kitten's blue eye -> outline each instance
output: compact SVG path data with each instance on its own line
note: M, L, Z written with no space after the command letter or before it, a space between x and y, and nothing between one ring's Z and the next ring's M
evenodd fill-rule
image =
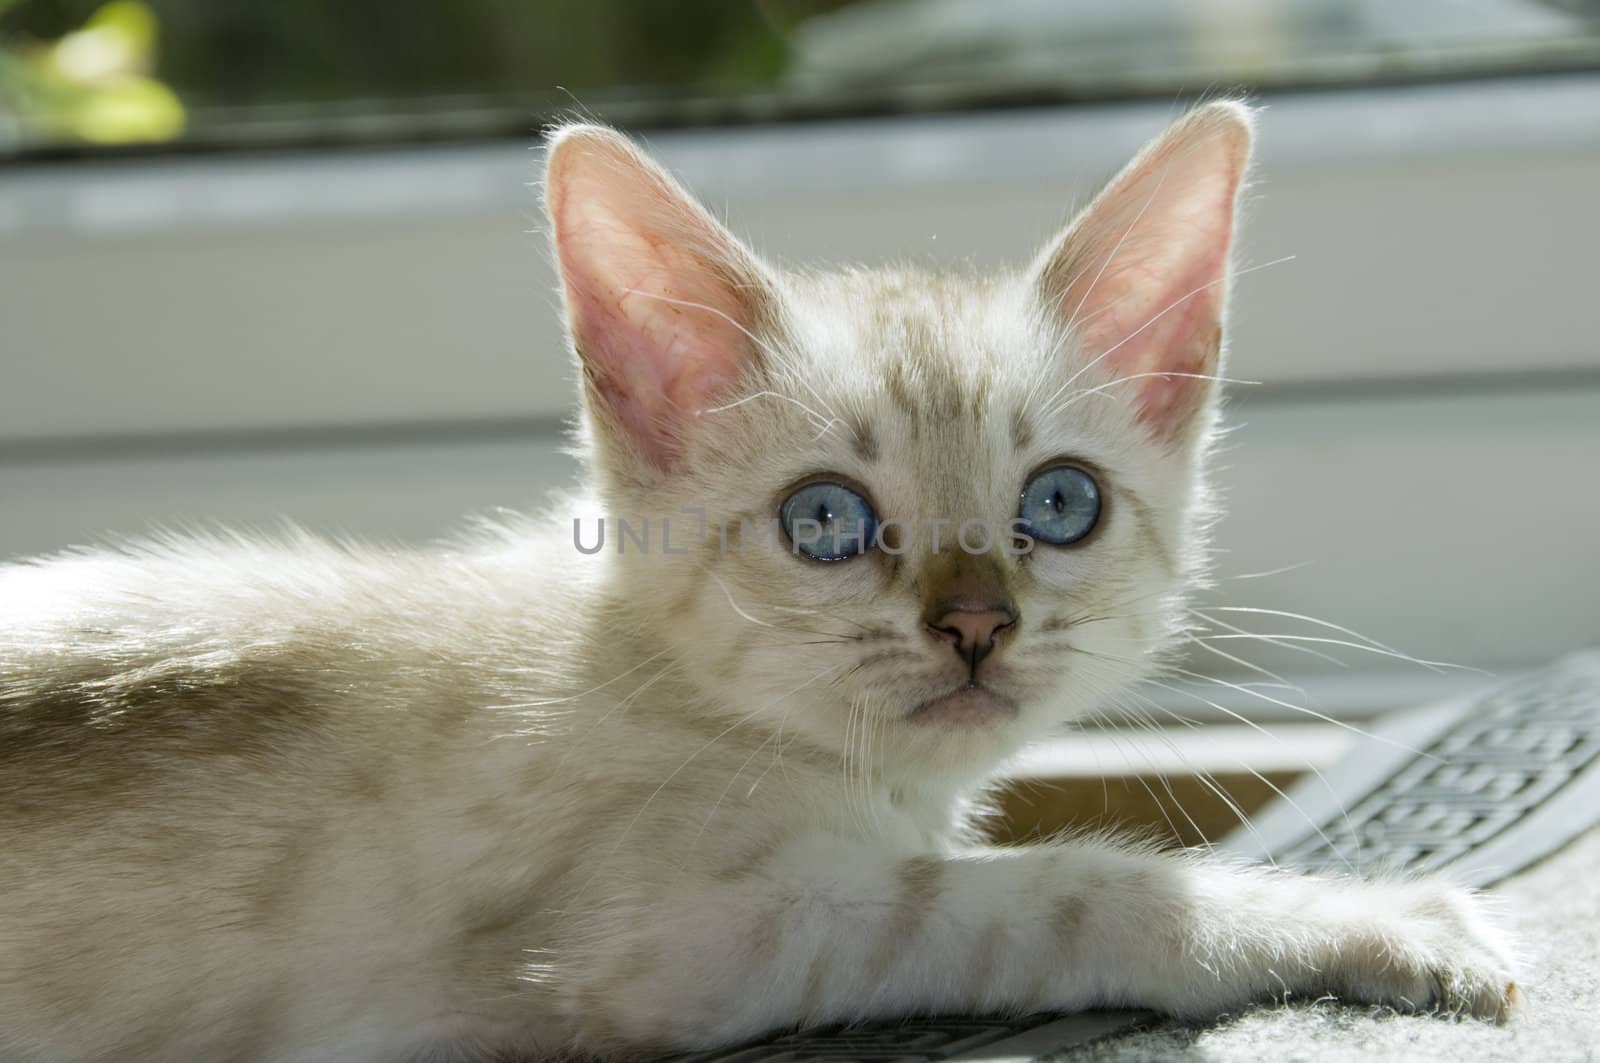
M1032 479L1022 491L1019 513L1025 533L1037 540L1056 545L1068 545L1079 541L1089 534L1097 523L1101 509L1099 486L1088 473L1074 466L1063 465L1044 470Z
M859 493L838 483L816 482L799 488L782 503L779 514L784 530L799 551L814 560L837 561L857 556L873 545L877 531L876 515L870 503Z

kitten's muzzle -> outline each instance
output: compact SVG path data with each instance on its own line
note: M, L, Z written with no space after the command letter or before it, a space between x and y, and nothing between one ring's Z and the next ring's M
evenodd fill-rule
M926 623L927 630L936 638L948 643L974 673L979 663L995 650L999 641L1016 626L1018 618L1014 608L1007 602L997 608L958 608L947 611Z
M995 557L950 551L936 555L927 561L919 580L925 594L921 619L925 628L935 639L947 643L967 666L969 682L975 680L979 664L997 648L1004 637L1014 630L1019 620L1019 612L1007 587L1005 571Z

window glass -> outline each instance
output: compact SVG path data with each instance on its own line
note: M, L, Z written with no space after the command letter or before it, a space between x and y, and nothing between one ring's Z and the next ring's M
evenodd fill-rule
M168 144L192 149L527 136L552 115L579 112L634 126L737 122L1145 96L1166 97L1222 89L1337 85L1589 68L1600 60L1600 0L918 0L204 0L0 0L0 152L58 152L130 144Z

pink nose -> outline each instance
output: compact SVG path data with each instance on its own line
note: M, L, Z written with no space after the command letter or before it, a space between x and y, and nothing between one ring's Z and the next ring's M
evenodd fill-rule
M961 657L970 659L974 666L993 650L996 636L1015 623L1016 617L1012 612L1004 610L979 610L951 610L929 625L930 630L936 635L949 641Z

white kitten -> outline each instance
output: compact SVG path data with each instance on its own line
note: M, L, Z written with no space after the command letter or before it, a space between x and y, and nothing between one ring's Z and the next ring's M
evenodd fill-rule
M904 1015L1139 1005L1202 1018L1258 1000L1323 996L1502 1017L1515 1000L1508 950L1474 897L1441 883L1308 879L1089 838L1006 852L982 849L968 824L975 794L1017 749L1150 675L1175 640L1184 593L1203 575L1204 456L1213 426L1234 212L1251 142L1248 111L1216 102L1191 113L1148 147L1027 270L976 278L893 270L783 273L757 259L624 138L593 125L564 128L552 140L546 191L573 343L582 367L588 488L539 517L427 554L221 539L82 553L0 569L0 1058L9 1061L474 1059L581 1049L621 1058L726 1043L794 1025Z

